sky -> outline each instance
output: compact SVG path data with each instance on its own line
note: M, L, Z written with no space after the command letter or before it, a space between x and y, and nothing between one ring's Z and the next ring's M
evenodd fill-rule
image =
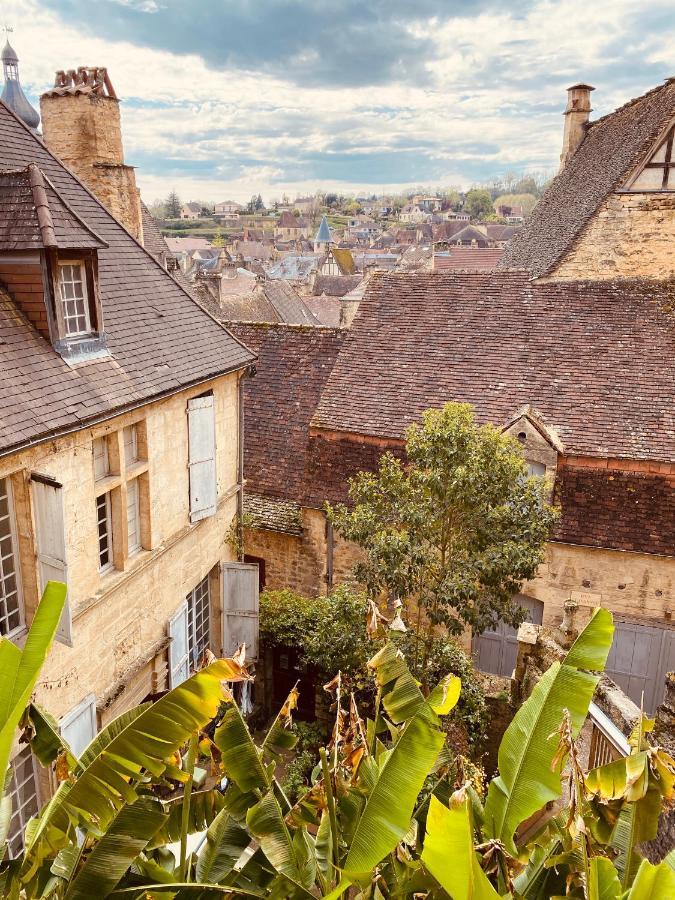
M55 70L83 65L105 65L121 102L126 162L137 167L137 181L148 204L175 189L183 200L244 201L260 191L265 201L326 191L349 193L400 191L416 186L465 188L506 173L554 172L559 162L566 88L579 80L595 85L593 118L604 114L675 74L675 13L669 0L370 0L0 0L0 23L12 26L11 41L19 56L21 82L33 103L52 84Z

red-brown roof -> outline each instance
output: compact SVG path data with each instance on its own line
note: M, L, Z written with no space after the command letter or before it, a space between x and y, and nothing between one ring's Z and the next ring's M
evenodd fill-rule
M471 402L479 420L505 424L517 409L529 403L560 436L567 454L662 460L675 460L675 285L641 281L590 282L534 284L527 273L498 272L490 274L424 274L382 273L373 277L321 398L313 423L316 428L401 439L408 425L419 420L424 409L452 401Z
M75 428L168 393L245 366L253 360L252 354L208 315L46 148L43 143L0 101L0 169L23 169L35 162L76 216L109 246L99 249L99 282L105 331L111 356L70 367L23 318L4 291L0 300L0 453L7 453L30 442L43 440L60 431Z
M495 268L504 251L501 247L496 249L488 248L472 248L452 247L446 254L440 253L434 255L433 269L437 271L459 271L466 270L478 272L490 272Z

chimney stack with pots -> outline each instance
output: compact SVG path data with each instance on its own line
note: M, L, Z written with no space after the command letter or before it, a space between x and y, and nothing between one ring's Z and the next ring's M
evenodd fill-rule
M40 101L44 140L49 148L97 197L131 234L139 241L143 241L140 201L133 167L124 164L119 103L106 69L102 67L81 67L77 69L57 72L53 88L42 95Z
M584 140L587 126L592 109L590 103L590 94L595 88L586 84L577 84L568 88L568 97L566 109L564 113L565 118L563 144L560 160L560 172L562 170Z

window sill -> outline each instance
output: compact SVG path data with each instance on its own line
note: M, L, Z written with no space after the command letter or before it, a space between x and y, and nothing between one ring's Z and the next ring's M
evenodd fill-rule
M95 359L104 358L111 356L107 346L106 335L99 334L60 339L54 342L54 348L68 365L75 365L82 362L88 362Z

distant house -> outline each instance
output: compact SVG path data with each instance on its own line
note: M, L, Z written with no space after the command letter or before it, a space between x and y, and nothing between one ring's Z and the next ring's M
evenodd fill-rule
M524 213L522 205L507 205L501 204L496 207L496 214L500 217L505 219L507 224L520 224L524 222Z
M368 236L372 236L380 231L379 227L373 219L366 215L360 214L349 218L347 228L351 234L363 234Z
M353 256L350 249L332 247L320 269L320 274L326 276L353 276L356 272L356 268Z
M413 203L419 207L423 212L430 213L441 211L442 201L440 197L433 197L423 196L414 198Z
M400 222L416 224L429 221L431 216L429 212L424 211L418 204L407 204L401 209Z
M294 209L298 210L303 214L312 214L318 206L319 202L316 197L304 197L302 198L297 198L292 205Z
M238 218L239 213L243 211L244 207L235 201L228 200L220 202L215 205L214 211L216 215L223 215Z
M181 209L180 218L191 220L199 218L201 213L202 208L200 204L192 202L183 205Z
M297 217L285 210L280 216L275 226L274 235L276 241L293 241L309 237L309 223L301 217Z
M470 214L465 212L458 212L451 209L446 211L442 215L443 219L447 221L458 221L469 222L471 218Z

